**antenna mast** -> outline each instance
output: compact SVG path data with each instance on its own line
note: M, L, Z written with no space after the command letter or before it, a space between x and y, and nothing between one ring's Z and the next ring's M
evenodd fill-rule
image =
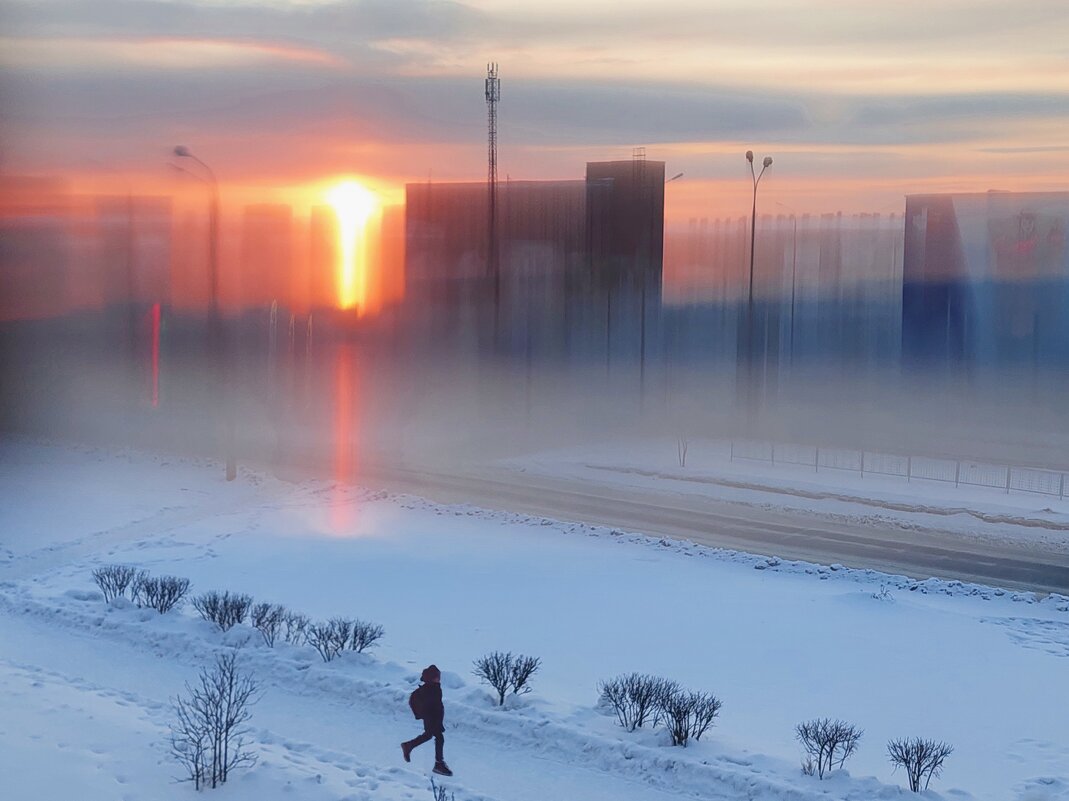
M489 274L494 278L496 299L499 280L497 230L496 218L497 213L497 104L500 98L500 88L497 63L488 63L487 68L487 76L485 80L485 94L488 110L488 257L487 262Z

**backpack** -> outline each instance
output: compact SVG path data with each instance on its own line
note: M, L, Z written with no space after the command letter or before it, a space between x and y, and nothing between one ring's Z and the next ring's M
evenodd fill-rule
M425 712L425 704L422 691L425 687L421 685L409 695L409 705L414 715L415 719L422 720Z

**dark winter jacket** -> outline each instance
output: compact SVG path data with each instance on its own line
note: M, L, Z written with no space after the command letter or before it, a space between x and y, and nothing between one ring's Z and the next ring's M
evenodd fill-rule
M424 731L431 733L444 733L444 708L441 685L435 682L428 682L420 687L423 715Z

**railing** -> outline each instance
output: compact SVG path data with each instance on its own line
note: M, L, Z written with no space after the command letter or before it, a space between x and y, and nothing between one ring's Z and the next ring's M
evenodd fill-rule
M732 440L730 444L730 460L736 459L812 467L816 473L823 469L857 472L863 478L866 473L900 477L910 481L915 479L1000 489L1008 493L1012 490L1054 496L1064 500L1067 488L1067 473L1040 469L985 463L968 460L958 460L846 449L789 444Z

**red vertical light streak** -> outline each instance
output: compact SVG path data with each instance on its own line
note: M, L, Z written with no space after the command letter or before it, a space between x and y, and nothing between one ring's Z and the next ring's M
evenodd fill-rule
M159 404L159 376L160 326L161 317L160 302L155 302L151 310L151 404L153 408L157 408Z

